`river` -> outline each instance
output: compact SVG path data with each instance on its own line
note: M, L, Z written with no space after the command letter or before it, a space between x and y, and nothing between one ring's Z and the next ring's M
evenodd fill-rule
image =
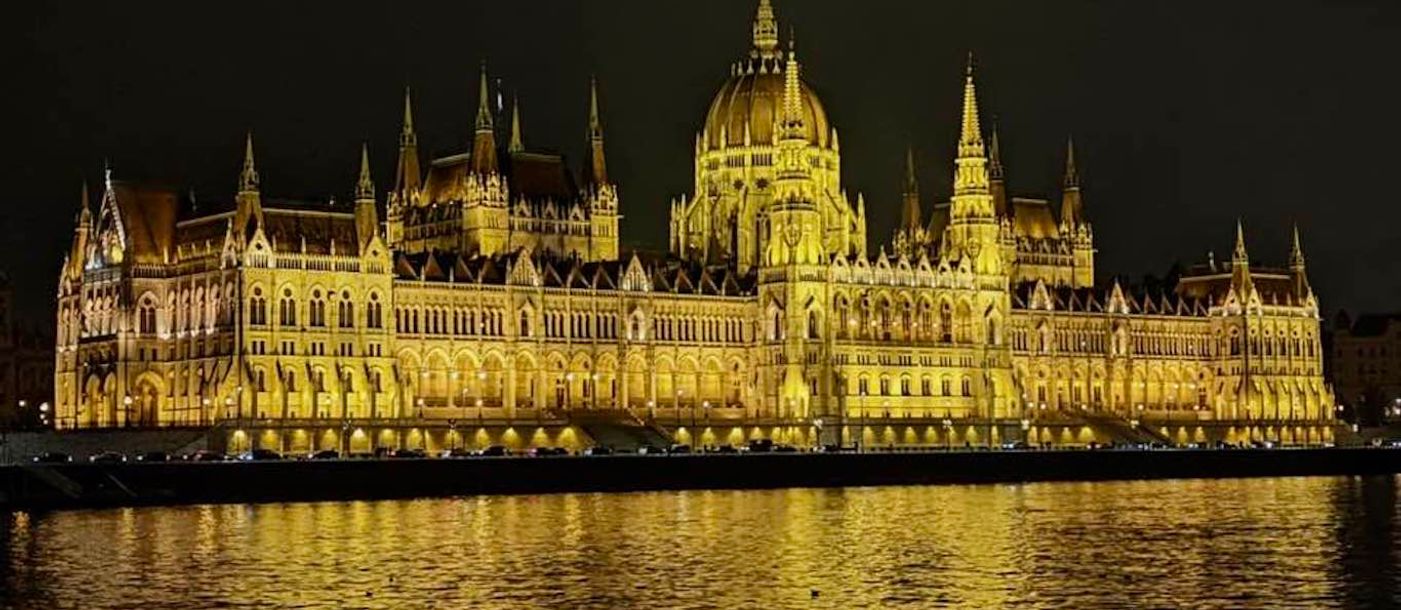
M60 608L487 608L965 608L1158 607L1253 608L1395 607L1401 603L1397 477L1338 477L817 489L504 496L401 501L163 507L0 515L0 608Z

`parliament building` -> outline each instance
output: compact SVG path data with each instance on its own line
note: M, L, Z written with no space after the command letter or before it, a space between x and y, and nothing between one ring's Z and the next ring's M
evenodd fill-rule
M750 49L730 67L694 140L694 191L670 204L668 248L657 253L620 249L619 220L627 205L609 173L598 88L589 91L586 157L577 169L556 154L526 148L518 112L492 110L484 65L470 150L422 162L407 93L392 189L379 189L364 153L352 203L298 202L264 196L250 135L236 187L226 205L193 204L180 191L119 180L110 169L94 207L86 188L59 283L53 406L59 428L208 426L226 432L231 446L364 451L383 446L586 445L600 440L600 421L635 425L680 442L715 445L766 437L797 443L838 442L882 445L979 444L1013 440L1065 444L1126 440L1318 443L1333 440L1333 397L1323 376L1319 310L1297 233L1282 267L1253 262L1238 224L1231 258L1190 267L1167 289L1096 281L1092 196L1082 192L1072 146L1067 148L1060 199L1009 197L996 131L983 129L971 60L964 78L952 197L926 207L909 161L903 200L871 206L843 188L839 131L780 32L771 2L759 0ZM899 229L879 246L868 241L868 210L900 210Z

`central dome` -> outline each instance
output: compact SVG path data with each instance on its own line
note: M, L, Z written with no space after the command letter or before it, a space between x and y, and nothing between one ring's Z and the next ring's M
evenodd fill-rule
M774 130L777 116L781 109L784 86L783 64L776 58L754 58L741 63L718 91L708 110L705 123L707 148L713 149L743 146L747 127L751 146L775 146ZM801 99L806 140L826 149L831 130L824 109L815 92L804 82L801 87Z

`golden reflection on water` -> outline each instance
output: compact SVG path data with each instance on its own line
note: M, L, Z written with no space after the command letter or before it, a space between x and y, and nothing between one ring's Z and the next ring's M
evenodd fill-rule
M920 487L504 496L408 501L172 507L7 515L0 527L0 607L11 608L592 608L1137 607L1306 608L1398 605L1397 478L1301 478Z

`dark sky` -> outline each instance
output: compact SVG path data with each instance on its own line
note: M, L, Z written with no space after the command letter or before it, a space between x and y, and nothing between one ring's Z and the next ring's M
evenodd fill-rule
M1282 262L1292 221L1301 225L1312 281L1326 309L1401 310L1400 200L1393 195L1401 136L1397 61L1401 58L1401 3L1390 0L1180 2L998 1L960 2L775 0L782 28L795 27L806 78L819 93L840 133L847 189L867 195L873 243L885 243L895 220L905 144L916 146L926 204L948 195L964 57L975 51L985 124L997 116L1012 194L1057 196L1065 138L1074 133L1103 275L1162 273L1176 260L1201 261L1210 248L1228 258L1235 218L1243 217L1253 260ZM5 209L0 235L0 265L15 279L30 312L47 314L62 253L69 243L81 179L97 187L105 157L118 177L152 178L193 188L206 203L232 200L245 130L254 131L265 196L349 199L361 141L368 140L376 177L383 190L392 179L402 87L412 85L423 154L458 152L469 142L479 62L520 94L528 147L558 149L581 159L589 74L599 78L611 173L622 188L625 241L664 248L668 199L691 189L693 136L730 62L746 51L755 1L537 0L419 4L407 2L23 2L7 8L6 58Z

